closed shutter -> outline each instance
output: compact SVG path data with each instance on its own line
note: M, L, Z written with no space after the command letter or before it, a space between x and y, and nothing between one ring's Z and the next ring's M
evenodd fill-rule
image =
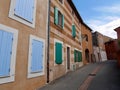
M64 28L64 15L62 15L62 28Z
M75 25L72 25L72 37L75 38L76 36L76 30Z
M34 0L16 0L15 11L15 15L17 15L17 16L22 18L30 22L31 24L33 22L33 18L34 8Z
M55 47L55 63L58 64L62 64L62 45L63 44L56 42Z
M82 61L82 53L80 51L80 61Z
M77 62L77 52L78 51L74 50L74 62Z
M78 52L78 62L81 62L82 60L82 53L80 52Z
M3 77L10 76L10 66L11 60L12 50L13 38L13 34L11 33L0 30L0 77Z
M56 6L54 9L54 22L57 26L58 24L58 10Z
M80 52L78 50L78 62L80 62Z
M43 70L43 42L38 41L33 39L32 42L32 54L31 67L31 73L38 72L44 71Z

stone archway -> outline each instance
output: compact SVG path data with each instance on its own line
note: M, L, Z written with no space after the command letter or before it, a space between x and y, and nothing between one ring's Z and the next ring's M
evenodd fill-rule
M87 48L85 51L85 59L88 61L86 62L90 62L89 57L89 50Z

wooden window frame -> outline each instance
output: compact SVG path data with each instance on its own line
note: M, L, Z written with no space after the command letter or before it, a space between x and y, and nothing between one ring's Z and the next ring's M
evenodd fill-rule
M41 38L37 37L33 35L30 35L29 46L29 53L28 57L29 55L28 60L28 76L26 77L31 78L41 76L45 74L45 40ZM32 49L32 41L33 39L39 41L43 42L44 47L43 48L43 71L34 73L31 73L31 65L32 55L31 57Z
M9 13L9 18L13 19L17 21L30 27L35 28L35 24L36 10L36 6L37 0L34 0L34 9L33 18L33 22L31 23L24 19L20 17L15 15L15 11L14 11L16 3L16 0L11 0L10 8Z
M12 82L16 81L15 80L15 72L16 58L17 49L18 35L18 30L15 29L7 26L5 25L0 24L0 30L2 30L8 32L13 33L13 38L12 51L11 59L10 70L10 75L8 77L4 77L2 78L1 76L0 80L0 84Z

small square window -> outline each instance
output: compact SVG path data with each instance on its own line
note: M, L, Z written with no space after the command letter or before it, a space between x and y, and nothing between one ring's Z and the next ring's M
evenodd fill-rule
M88 43L88 35L86 35L86 40Z
M58 13L58 24L61 28L62 26L62 18L63 16L59 10Z
M57 7L55 7L54 10L54 23L59 26L63 29L64 29L64 15L59 11Z
M59 0L59 2L63 4L63 0Z

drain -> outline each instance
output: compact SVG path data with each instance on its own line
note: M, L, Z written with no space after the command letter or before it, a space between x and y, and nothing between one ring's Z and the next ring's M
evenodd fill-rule
M93 73L89 74L89 76L96 76L96 74L91 74Z

